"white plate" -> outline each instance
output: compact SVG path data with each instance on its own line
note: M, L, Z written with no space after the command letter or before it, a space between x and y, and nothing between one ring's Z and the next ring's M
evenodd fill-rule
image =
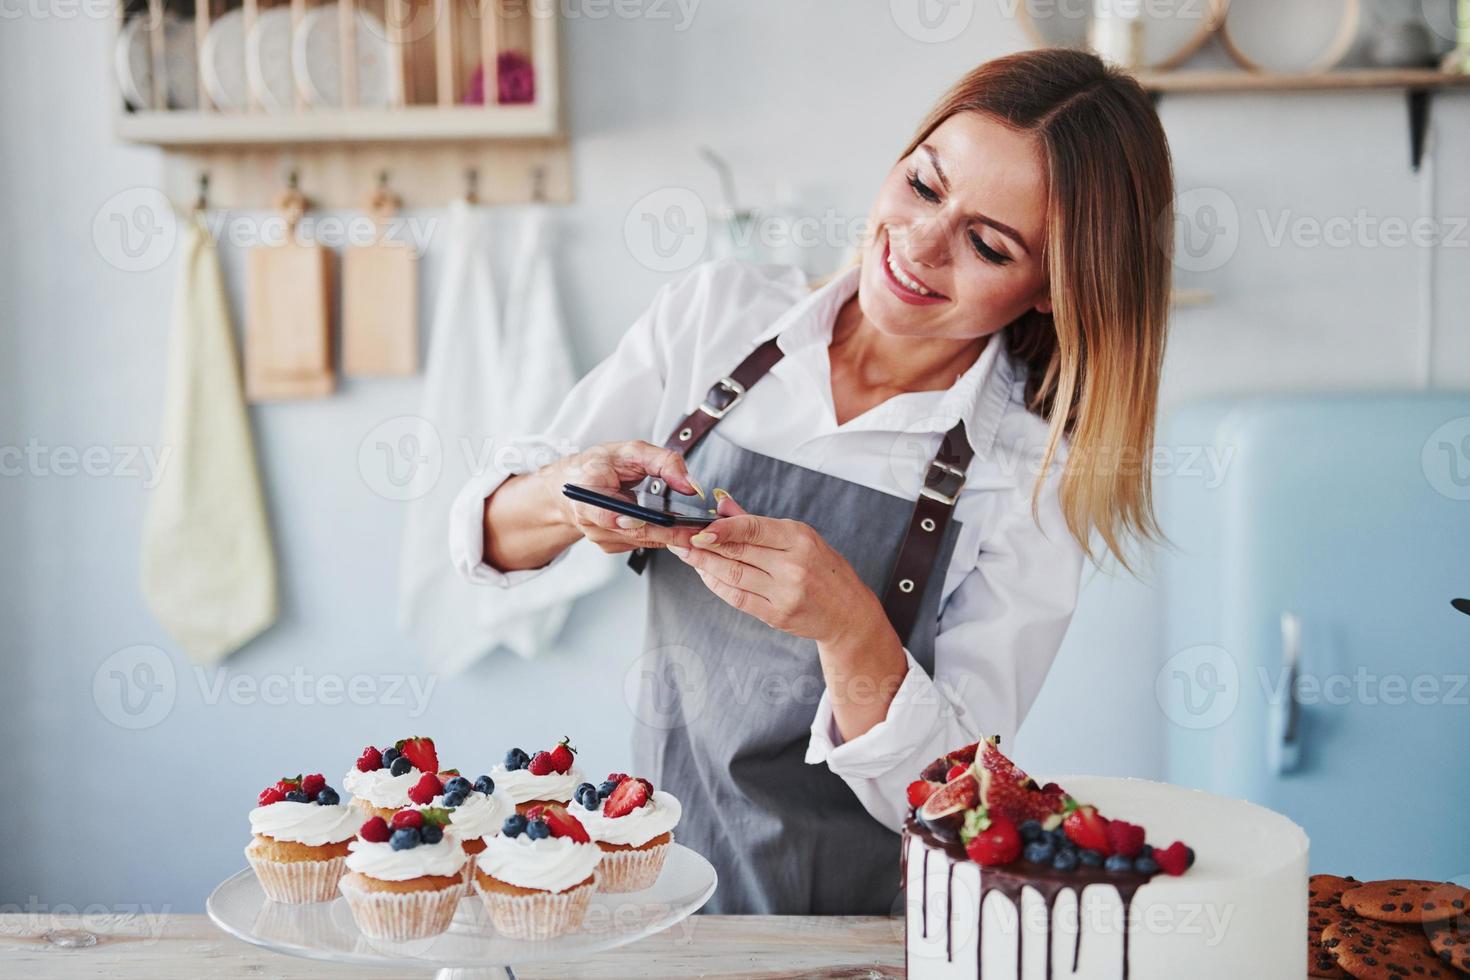
M1221 33L1221 41L1236 62L1251 70L1291 73L1308 73L1330 70L1351 48L1363 23L1359 0L1233 0Z
M223 881L205 903L208 915L221 929L247 942L292 955L335 962L404 968L487 968L542 960L581 957L631 943L674 925L702 907L716 889L717 875L710 863L694 851L675 843L653 888L626 894L594 894L582 929L547 941L510 940L495 932L477 895L462 900L449 931L431 939L402 944L368 939L358 929L344 899L315 904L285 905L268 900L252 870L246 869Z
M166 13L163 17L165 97L167 107L173 109L198 109L197 64L193 21L180 19ZM126 101L136 109L151 109L153 81L151 49L151 31L147 28L149 16L144 15L131 18L119 34L114 53L119 86Z
M342 107L343 101L341 42L341 10L336 3L309 9L304 16L293 42L293 68L303 94L310 104L317 107ZM391 50L383 23L369 11L355 10L356 107L382 107L392 104L395 73L390 70Z
M267 112L288 113L295 111L295 92L291 60L292 34L292 15L289 7L275 7L260 12L246 38L245 63L249 89Z
M1148 68L1160 69L1172 66L1185 60L1210 36L1212 24L1224 7L1222 0L1147 0L1139 4L1143 39L1143 62ZM1065 3L1036 3L1032 0L1022 0L1017 9L1023 28L1036 44L1044 46L1086 47L1094 0L1075 0Z
M246 69L245 46L245 22L243 8L236 8L224 14L211 25L202 46L200 69L205 87L211 99L218 108L228 111L246 111L249 106L249 82Z

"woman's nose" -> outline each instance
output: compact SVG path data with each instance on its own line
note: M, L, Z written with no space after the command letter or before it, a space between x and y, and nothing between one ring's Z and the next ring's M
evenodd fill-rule
M938 216L929 216L916 221L910 225L903 250L902 257L908 261L931 268L941 266L947 263L949 258L949 244L948 223Z

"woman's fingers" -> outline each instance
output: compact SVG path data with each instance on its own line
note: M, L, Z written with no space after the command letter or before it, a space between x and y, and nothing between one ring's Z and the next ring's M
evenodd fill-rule
M747 613L767 622L776 614L776 609L771 602L764 597L757 594L729 584L706 572L699 571L700 578L709 590L735 609Z
M628 481L635 482L646 476L653 476L664 480L671 487L682 494L704 496L703 491L690 477L684 457L677 451L643 441L634 441L620 444L615 454L617 469L627 485Z
M769 571L757 565L735 560L702 548L686 549L670 543L669 548L674 554L701 574L702 578L709 576L730 587L754 593L768 600L772 595L776 584Z

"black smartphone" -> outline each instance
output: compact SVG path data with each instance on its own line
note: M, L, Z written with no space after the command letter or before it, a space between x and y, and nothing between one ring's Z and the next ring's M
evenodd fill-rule
M676 498L669 499L642 491L593 488L568 483L563 486L563 494L570 498L664 527L703 527L718 519L715 509L696 497L686 498L688 502Z

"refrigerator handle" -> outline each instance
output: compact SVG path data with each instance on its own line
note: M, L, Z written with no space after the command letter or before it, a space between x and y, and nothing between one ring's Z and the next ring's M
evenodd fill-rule
M1268 770L1275 775L1285 775L1298 769L1301 753L1302 723L1300 705L1296 697L1300 666L1301 644L1301 621L1293 612L1282 612L1280 623L1282 646L1282 662L1287 681L1282 696L1273 704L1269 705L1270 730L1267 737Z

